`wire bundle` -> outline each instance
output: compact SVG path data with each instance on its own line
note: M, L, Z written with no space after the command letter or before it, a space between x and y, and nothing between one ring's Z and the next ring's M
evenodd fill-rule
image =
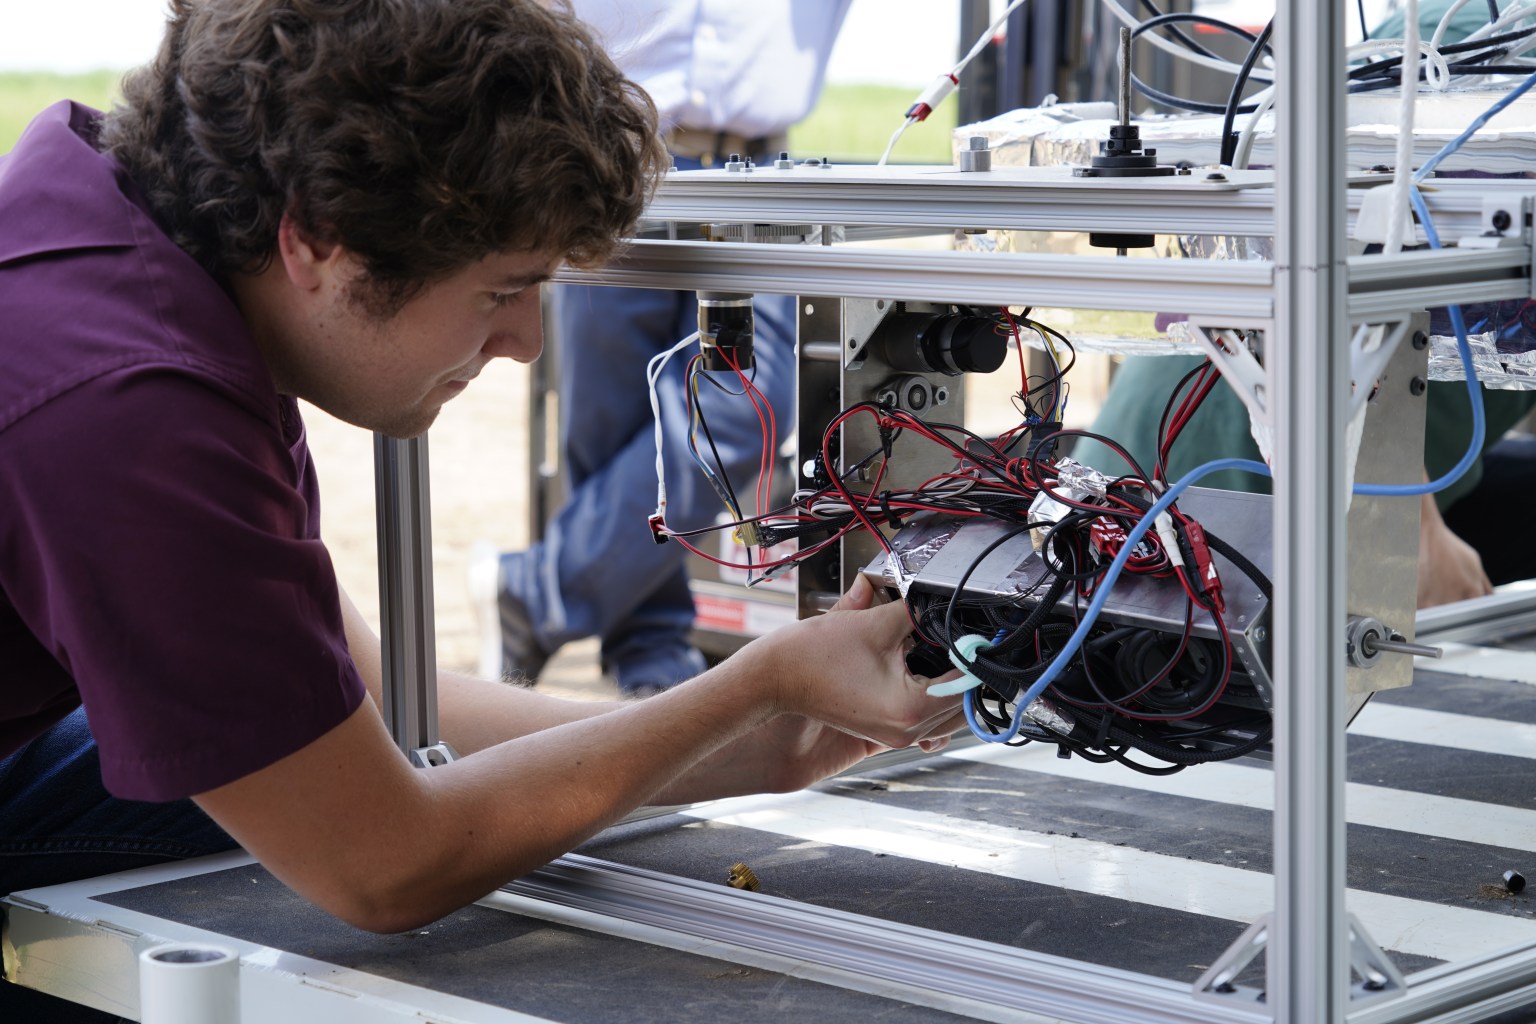
M866 531L897 559L888 535L918 515L960 521L987 518L1011 527L998 544L1027 531L1038 531L1043 573L1027 594L1005 598L967 594L966 577L945 597L914 590L905 595L918 644L911 661L921 675L943 675L952 657L970 665L976 684L966 698L978 728L996 737L1019 718L1019 699L1036 683L1082 621L1078 606L1106 586L1106 571L1118 556L1131 574L1166 580L1185 595L1182 632L1123 627L1096 628L1048 692L1074 722L1061 732L1023 720L1009 741L1045 740L1095 760L1119 760L1141 770L1162 771L1248 752L1267 739L1268 714L1237 662L1224 619L1221 581L1211 559L1217 550L1257 575L1251 566L1174 505L1155 516L1156 530L1133 542L1129 538L1160 493L1160 488L1114 440L1096 437L1124 460L1128 471L1091 494L1077 489L1084 469L1055 454L1059 440L1091 434L1060 428L1068 392L1065 377L1076 358L1070 340L1047 325L1004 309L993 314L997 329L1019 343L1025 330L1036 332L1049 355L1050 371L1030 377L1019 354L1018 425L990 440L956 424L929 421L897 408L865 401L838 412L823 432L814 483L781 507L745 516L724 471L704 458L699 436L714 449L696 399L702 378L694 359L687 370L691 452L721 496L732 520L700 531L660 531L710 561L755 573L754 583L821 553L855 531ZM952 460L951 468L911 488L885 486L892 460L909 461L916 446L939 446ZM1182 383L1165 412L1159 465L1180 429L1218 378L1208 366L1188 390ZM708 554L700 536L730 528L750 544L744 565ZM839 453L843 438L858 419L870 420L879 444L867 452ZM767 425L773 415L740 372L741 394L751 399ZM962 639L981 635L991 642L968 658L961 650ZM786 541L798 542L798 551L772 559L766 551ZM1194 635L1201 618L1211 621L1216 640ZM1150 766L1130 757L1133 750L1164 763ZM1054 517L1037 512L1042 500L1057 509Z

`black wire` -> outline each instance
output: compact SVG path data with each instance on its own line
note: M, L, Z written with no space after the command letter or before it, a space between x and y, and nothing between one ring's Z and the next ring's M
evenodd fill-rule
M1203 15L1184 12L1172 12L1158 15L1140 22L1132 31L1132 39L1154 28L1181 23L1190 23L1214 28L1238 36L1253 45L1257 40L1253 34L1242 28L1222 20ZM1214 56L1214 54L1201 50L1206 56Z
M1221 59L1217 54L1206 48L1191 37L1186 35L1182 30L1172 25L1168 25L1169 35L1194 52L1203 56ZM1154 17L1161 17L1165 14L1150 0L1141 0L1143 6L1149 10Z
M1518 42L1536 34L1536 25L1476 40L1466 40L1441 47L1439 52L1443 55L1469 53L1474 51L1489 52L1507 43ZM1350 69L1346 74L1347 79L1356 80L1373 77L1387 70L1401 66L1403 59L1402 54L1378 59Z
M702 401L696 400L695 404L698 418L719 472L718 476L730 499L730 506L738 511L741 507L731 483L722 458L719 454L706 418ZM748 564L751 560L751 548L748 544L747 549ZM745 391L740 393L731 392L721 387L728 394L745 394Z
M1489 18L1490 24L1497 22L1500 16L1499 8L1496 0L1487 0L1487 6L1489 13Z
M1221 137L1221 165L1230 165L1235 153L1237 141L1233 128L1243 92L1253 68L1267 44L1273 30L1274 21L1271 19L1251 46L1234 82L1224 110Z

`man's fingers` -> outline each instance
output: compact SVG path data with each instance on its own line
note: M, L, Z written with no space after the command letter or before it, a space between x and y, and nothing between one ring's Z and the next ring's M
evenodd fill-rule
M831 610L836 611L861 610L871 607L874 596L874 588L864 576L860 575L834 605Z

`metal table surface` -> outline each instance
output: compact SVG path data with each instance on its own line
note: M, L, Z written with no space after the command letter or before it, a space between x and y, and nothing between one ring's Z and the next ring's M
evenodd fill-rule
M1203 766L1163 779L1057 757L1048 750L971 747L830 781L803 794L724 801L609 830L581 848L583 857L699 883L750 920L760 909L819 908L882 927L1080 961L1160 979L1166 989L1186 989L1272 900L1271 771L1262 760ZM307 905L247 859L225 857L23 893L11 899L11 937L18 981L133 1017L137 1007L132 955L155 940L222 936L242 951L247 1019L484 1021L780 1020L804 1012L827 1021L1054 1020L1060 1015L979 993L974 999L920 976L896 980L822 957L808 927L801 956L768 950L743 926L726 941L660 917L650 925L538 898L537 876L421 931L383 938L348 928ZM1536 899L1503 888L1505 870L1536 871L1536 646L1527 640L1493 647L1455 645L1408 689L1378 695L1352 726L1348 742L1348 905L1414 985L1413 973L1536 940ZM760 895L728 889L725 879L736 862L748 863L763 883ZM1500 1020L1530 1020L1534 1001Z

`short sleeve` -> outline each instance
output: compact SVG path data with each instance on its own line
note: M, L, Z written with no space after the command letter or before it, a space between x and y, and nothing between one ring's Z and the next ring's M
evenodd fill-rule
M133 368L97 378L33 410L0 434L0 584L27 627L75 680L100 750L104 784L118 797L160 801L182 798L231 782L298 750L342 722L360 704L365 691L346 647L334 572L303 489L310 462L302 440L291 450L273 418L268 423L211 383L171 368Z

